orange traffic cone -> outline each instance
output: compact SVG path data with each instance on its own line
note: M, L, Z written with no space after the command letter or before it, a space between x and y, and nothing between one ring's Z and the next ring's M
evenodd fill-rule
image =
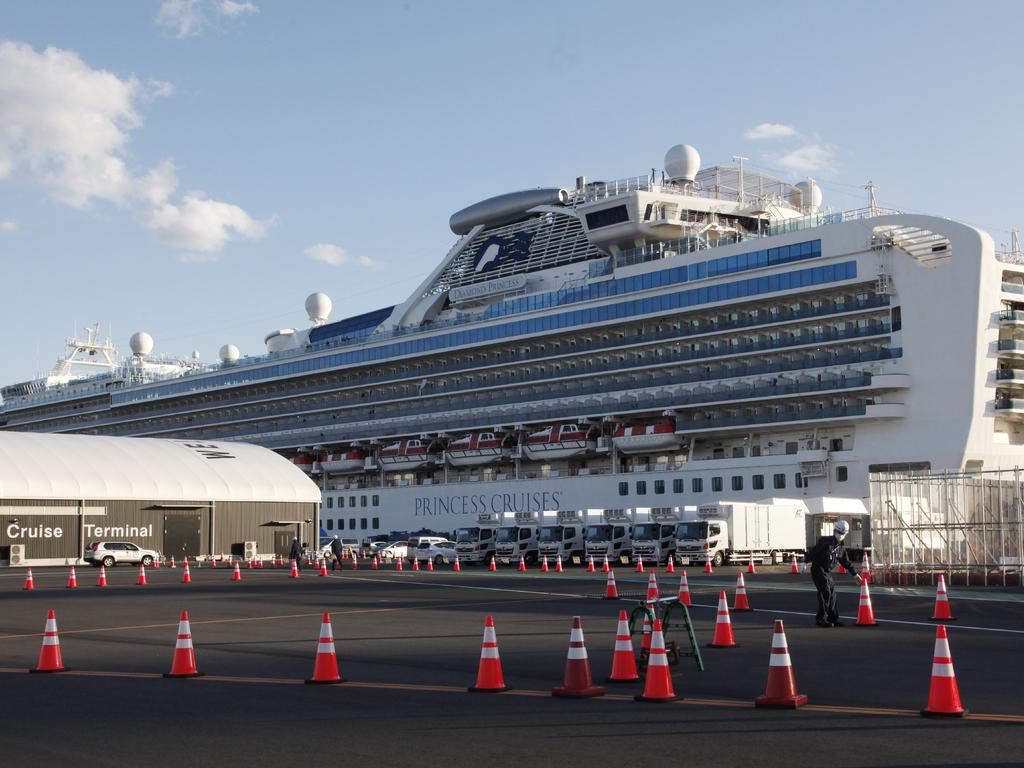
M746 568L746 573L751 574L756 574L756 570L754 561L752 555L749 561L747 569Z
M76 588L78 587L75 569L76 568L72 565L69 570L68 582L67 583L67 588Z
M641 641L641 657L642 663L645 663L643 651L649 651L651 647L652 633L651 615L649 611L645 611L644 616L644 621L642 626Z
M525 561L525 556L521 555L520 561L518 569L519 572L527 572L527 567Z
M874 615L868 585L866 581L862 581L861 588L856 626L877 626Z
M359 559L357 554L353 552L351 559L350 570L358 570L359 564Z
M159 557L154 558L152 565L153 570L154 569L158 569L161 567L160 560L161 562L161 557L157 556Z
M655 572L652 571L649 577L647 591L645 599L647 601L657 601L659 598L659 591Z
M323 613L312 679L305 680L305 684L332 684L344 682L339 673L338 664L329 613Z
M176 565L174 556L172 555L169 568L170 567L172 569L176 569Z
M320 560L319 567L318 575L322 577L328 576L328 572L326 558Z
M380 564L379 556L375 555L371 562L371 570L379 570Z
M490 572L497 572L496 556L492 555L490 560L489 569Z
M952 615L945 582L943 574L939 574L936 592L936 598L933 616L931 618L932 621L955 621L956 619Z
M420 569L419 563L418 559L414 558L413 561L412 566L412 570L415 571L419 571Z
M598 696L604 694L604 688L593 685L591 672L580 617L574 615L562 687L554 688L551 692L553 696L562 697L581 698Z
M640 555L638 555L637 558L636 572L641 573L645 571L643 561L643 557Z
M453 571L457 572L461 572L461 567L459 558L457 553L455 559L453 566Z
M37 667L29 671L36 673L46 673L59 672L64 670L60 648L57 626L54 611L50 610L45 624L43 638Z
M708 646L717 648L728 647L733 647L737 646L734 637L726 598L726 594L724 590L720 592L714 636L712 641Z
M750 607L746 591L743 573L738 573L734 602L733 611L751 611L754 610Z
M395 570L402 571L404 567L402 558L399 557L395 559Z
M136 584L139 585L146 585L147 583L145 566L140 563L140 566Z
M941 624L937 629L934 649L929 699L926 708L921 710L921 715L927 717L964 717L968 712L961 703L948 641L947 628Z
M620 610L613 656L613 664L611 674L607 679L609 683L632 682L639 680L631 639L627 613L625 610Z
M674 557L670 556L667 560L666 569L666 573L674 573L675 571Z
M712 563L710 558L705 561L704 573L709 574L713 573Z
M611 570L607 554L605 554L603 558L602 572L607 573Z
M300 576L296 559L291 559L291 565L290 578L294 579L298 579Z
M277 567L284 567L284 560L283 555L279 554L277 558Z
M617 589L615 579L614 571L609 571L607 577L604 599L618 599Z
M796 555L793 555L791 559L790 574L793 575L799 575L800 573L799 569Z
M864 550L860 573L862 580L870 583L872 579L870 560L868 551Z
M797 693L792 666L782 620L776 620L774 629L768 675L764 695L755 698L755 706L767 708L796 708L808 702L808 697Z
M678 699L674 691L668 663L661 619L655 619L649 653L643 693L633 698L637 701L654 702L666 702Z
M596 571L592 555L589 555L588 558L587 573L594 573Z
M184 560L182 580L181 583L192 583L190 572L190 568L187 558Z
M232 581L237 582L242 580L239 562L235 562L233 571L232 576ZM326 575L326 571L322 571L322 575Z
M211 555L209 559L211 569L212 568L218 568L216 555ZM248 564L251 569L251 557Z
M196 666L196 658L194 650L187 611L182 611L179 622L176 643L172 661L171 671L162 675L166 678L193 677L200 675Z
M28 568L26 572L26 577L23 589L30 591L35 589L33 576L31 568Z
M493 618L490 614L486 616L476 685L468 688L469 692L501 692L510 689L504 682Z
M559 552L556 556L556 564L555 571L559 573L563 573L564 571L561 557Z
M682 569L680 579L678 594L678 598L679 602L688 607L692 605L691 595L689 590L687 577L685 569Z
M108 586L106 575L105 566L101 564L100 566L99 577L97 584L98 587L104 587Z
M542 561L541 572L549 572L549 568L546 555L544 555Z
M430 571L434 571L435 570L434 563L432 558L428 558L426 562L426 570Z

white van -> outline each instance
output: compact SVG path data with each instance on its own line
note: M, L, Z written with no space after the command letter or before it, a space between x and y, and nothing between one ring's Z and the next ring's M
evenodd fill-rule
M431 545L449 541L445 537L437 536L413 536L407 542L407 559L410 564L416 559L424 560L428 557L427 551Z

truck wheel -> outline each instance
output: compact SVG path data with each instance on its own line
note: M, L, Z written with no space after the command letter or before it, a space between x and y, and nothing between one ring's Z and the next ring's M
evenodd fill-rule
M720 567L724 564L725 560L723 553L720 551L715 553L714 557L712 562L714 567Z

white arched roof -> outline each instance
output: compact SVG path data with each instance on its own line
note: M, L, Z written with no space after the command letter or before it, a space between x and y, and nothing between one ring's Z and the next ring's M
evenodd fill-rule
M202 501L319 502L322 496L316 484L290 461L265 448L243 443L53 434L0 431L0 499L44 499Z

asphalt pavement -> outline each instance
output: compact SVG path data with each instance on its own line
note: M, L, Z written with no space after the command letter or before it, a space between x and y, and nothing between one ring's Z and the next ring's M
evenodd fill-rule
M647 574L617 569L618 589L631 600L604 601L605 576L572 569L563 574L465 568L460 572L346 570L323 577L308 569L295 581L286 570L243 570L241 583L232 583L229 569L192 569L193 584L181 584L181 569L150 570L146 587L135 586L136 568L109 569L109 588L97 588L95 569L78 568L79 589L67 589L65 568L35 569L36 590L25 592L21 570L0 571L0 754L20 761L54 760L81 765L222 765L227 761L378 761L390 766L623 765L650 762L693 765L793 766L812 761L837 766L916 766L1019 765L1024 763L1024 668L1018 659L1024 634L1024 593L1018 590L954 590L949 594L957 621L948 624L954 666L967 719L931 721L918 716L928 697L935 631L931 588L871 589L878 627L814 627L814 594L809 579L772 568L745 578L753 612L731 615L738 648L710 649L718 591L727 590L731 607L737 569L724 567L711 576L689 569L693 620L706 669L685 658L670 669L679 702L656 704L633 702L642 685L608 685L605 697L581 700L552 698L549 689L562 684L572 616L581 616L595 683L609 675L619 608L633 608L646 589ZM808 694L810 704L796 711L753 709L753 698L764 691L774 619L784 620L799 693ZM513 690L499 694L467 693L477 676L484 617L494 616L505 680ZM309 686L323 611L330 611L343 685ZM168 681L179 613L188 609L201 678ZM32 676L48 609L56 612L65 672ZM840 611L853 623L858 591L851 577L841 577ZM679 577L657 570L662 595L675 595ZM669 636L686 649L689 641L675 627Z

